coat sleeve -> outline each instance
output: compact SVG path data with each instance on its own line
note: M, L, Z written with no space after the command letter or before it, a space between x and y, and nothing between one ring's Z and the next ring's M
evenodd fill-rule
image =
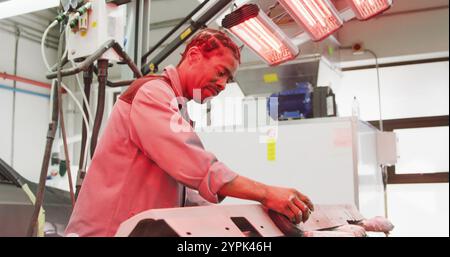
M165 82L157 80L153 80L142 86L137 93L131 105L130 118L130 135L131 139L145 155L151 159L163 170L176 180L181 183L191 188L198 190L201 196L210 202L215 203L219 202L217 193L223 185L233 180L238 175L216 159L215 155L205 150L198 135L194 131L190 124L180 115L175 95Z
M214 205L202 197L200 195L197 191L189 188L186 188L186 193L185 198L186 196L185 206L184 204L185 207L200 206L205 206Z

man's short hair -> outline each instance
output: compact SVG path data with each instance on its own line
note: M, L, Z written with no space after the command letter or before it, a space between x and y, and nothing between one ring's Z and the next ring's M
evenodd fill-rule
M200 31L190 40L182 56L180 63L181 64L185 59L189 50L193 47L198 47L201 51L204 56L208 58L213 55L216 50L220 50L223 47L230 49L236 59L240 63L241 56L239 47L235 44L227 34L222 31L214 29L207 28Z

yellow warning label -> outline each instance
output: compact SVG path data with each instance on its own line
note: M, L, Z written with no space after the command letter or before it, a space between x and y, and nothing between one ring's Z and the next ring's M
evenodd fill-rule
M152 75L155 71L155 67L154 63L151 63L149 66L150 72Z
M277 73L269 73L264 75L264 79L265 83L274 83L279 81L279 79Z
M97 22L95 21L93 21L91 25L93 27L91 28L96 28L97 26Z
M276 159L276 140L274 139L268 139L267 144L267 160L270 161L275 161Z
M188 28L187 30L183 32L180 36L180 39L183 40L191 34L192 32L191 28Z

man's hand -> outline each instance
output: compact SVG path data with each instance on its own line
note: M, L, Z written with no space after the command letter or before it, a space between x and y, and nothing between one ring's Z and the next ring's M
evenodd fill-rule
M282 214L289 218L290 220L296 224L307 221L310 215L311 211L313 211L314 207L310 199L296 190L292 189L270 186L265 186L266 188L265 196L263 198L261 202L266 207Z
M297 224L302 221L304 222L309 218L310 212L314 210L314 207L310 199L296 190L292 189L270 186L257 182L242 176L238 176L232 181L224 185L218 192L220 196L228 196L251 200L258 201L266 207L284 215L290 219L293 222Z

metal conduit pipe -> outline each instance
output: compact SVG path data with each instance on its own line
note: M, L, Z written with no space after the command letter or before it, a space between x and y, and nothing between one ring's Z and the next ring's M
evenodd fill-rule
M115 88L119 87L128 86L132 84L135 80L136 79L130 79L130 80L112 81L107 80L106 84L108 87ZM98 69L94 66L93 70L96 75L98 75Z
M67 138L65 126L64 115L62 97L62 88L58 88L58 91L57 95L59 104L60 124L61 133L63 140L64 152L66 164L67 173L68 177L69 189L71 200L73 210L75 203L75 198L73 188L71 165L69 151L68 152Z
M66 54L62 59L61 61L62 63L63 68L69 61L68 60L68 55ZM58 64L55 64L51 69L52 72L55 72L57 69Z
M13 80L13 91L12 108L12 112L11 133L11 158L10 162L12 167L14 167L14 156L15 136L15 118L16 100L16 96L17 80ZM15 44L14 57L14 76L17 76L17 69L18 55L18 51L20 36L20 29L16 28Z
M126 63L133 72L135 77L138 78L142 77L143 75L138 67L133 61L126 53L122 48L117 42L113 42L115 43L112 46L112 47L120 57L122 57L124 63Z
M71 68L62 70L61 73L62 77L73 75L83 71L87 70L90 65L100 58L107 51L111 48L113 48L119 56L123 58L123 60L130 68L133 72L135 77L142 77L142 73L136 65L128 55L124 52L122 48L118 43L113 40L109 40L102 45L98 50L84 60L76 67ZM52 72L46 75L47 79L52 79L56 78L57 74L56 72Z
M113 81L107 81L107 86L113 88L127 86L131 85L135 80L125 80L121 81L117 81L111 82Z
M76 67L71 68L62 70L61 73L62 77L73 75L85 70L92 64L97 60L107 51L112 47L115 42L114 40L110 40L106 42L103 45L91 55L89 56ZM52 79L56 78L57 74L56 72L53 72L46 75L47 79Z
M100 130L103 117L105 100L105 93L106 85L108 70L108 60L104 59L99 59L97 63L98 69L98 81L99 85L98 92L96 116L95 117L91 141L91 158L92 158L97 144L99 132Z

